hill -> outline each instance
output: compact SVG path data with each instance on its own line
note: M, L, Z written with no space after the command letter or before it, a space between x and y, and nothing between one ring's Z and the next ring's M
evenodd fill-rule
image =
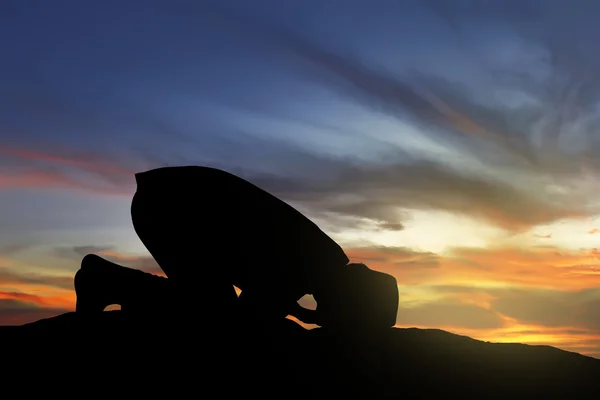
M319 328L308 331L288 319L278 327L260 328L241 325L229 328L200 326L194 321L167 321L154 318L134 318L115 310L93 318L71 313L21 326L0 328L0 338L4 344L2 377L53 375L67 376L70 383L79 382L95 392L146 394L178 396L209 391L219 397L245 397L254 394L270 398L316 398L338 396L357 398L394 398L408 396L415 398L463 397L472 398L596 398L600 395L600 360L546 346L488 343L434 329L394 328L368 333L334 332Z

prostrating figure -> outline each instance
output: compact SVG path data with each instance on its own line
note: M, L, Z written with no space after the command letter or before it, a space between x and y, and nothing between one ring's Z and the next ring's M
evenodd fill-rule
M140 279L138 287L146 285L155 289L139 290L145 296L158 290L157 298L172 298L179 308L202 309L203 316L222 322L223 318L257 320L267 322L293 315L305 322L334 327L391 327L395 322L398 300L396 281L389 275L371 270L362 264L351 264L341 247L305 216L288 204L246 180L223 170L200 166L161 167L136 174L137 189L130 208L136 233L167 276L167 280ZM317 302L317 311L304 309L296 302L306 294L313 294ZM239 299L234 290L234 285L242 290ZM130 299L128 308L140 307ZM123 288L127 285L113 285Z

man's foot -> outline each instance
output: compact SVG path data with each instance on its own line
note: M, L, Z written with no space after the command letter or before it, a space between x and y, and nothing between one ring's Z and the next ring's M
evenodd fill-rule
M77 297L76 306L76 312L89 313L102 312L108 305L119 304L123 312L141 313L145 310L154 311L161 306L161 300L168 300L169 283L167 279L113 263L93 254L88 254L83 258L80 270L75 274L74 283Z

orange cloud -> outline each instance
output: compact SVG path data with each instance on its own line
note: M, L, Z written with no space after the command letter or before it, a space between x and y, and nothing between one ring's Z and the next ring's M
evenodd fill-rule
M61 165L75 167L104 174L113 174L131 176L135 171L129 170L104 160L98 159L98 157L93 155L85 155L80 158L71 158L53 154L39 152L5 145L0 145L0 155L10 156L25 160L46 162Z
M6 324L9 313L12 319L20 309L40 308L65 311L74 309L76 297L73 288L73 276L34 272L29 269L14 268L3 266L0 270L0 324ZM16 251L23 246L10 246L7 252Z
M8 158L13 164L0 175L0 188L21 188L25 187L78 189L88 191L96 194L115 195L131 194L131 190L127 186L134 183L134 175L137 171L120 165L118 161L106 159L93 154L81 154L69 157L61 155L36 151L4 145L0 145L0 155ZM73 173L77 172L90 173L105 179L111 184L95 184L88 177L84 179L77 179ZM66 168L72 173L67 173L60 168ZM38 163L49 164L38 167Z
M578 251L559 250L551 247L541 247L527 250L515 248L495 249L486 250L480 249L456 249L444 257L440 269L440 280L447 282L472 282L503 283L522 286L551 288L565 290L575 290L600 287L600 261L595 254L595 249L586 249Z
M49 318L67 312L75 310L76 297L73 289L62 289L40 283L16 282L15 281L8 283L0 279L0 288L10 285L11 290L0 290L0 325L19 325L35 321L44 318Z
M347 249L346 253L351 261L364 263L375 269L390 271L401 270L407 270L413 268L419 269L435 267L439 267L440 256L434 253L416 251L409 248L397 247L374 246L372 247L364 247Z
M399 284L466 284L513 285L571 290L600 287L600 252L595 249L586 249L578 251L570 251L549 247L540 247L528 249L514 248L473 249L457 248L442 254L425 253L403 248L383 247L367 247L346 250L350 259L365 263L375 269L392 274L398 279Z
M44 305L47 303L43 299L38 296L30 294L17 292L10 292L0 291L0 299L10 299L19 300L36 303L38 305Z
M392 274L397 278L400 292L400 301L397 327L439 328L478 339L496 342L516 342L555 346L567 350L600 357L600 322L595 316L600 308L600 250L595 248L570 251L547 246L526 249L515 247L484 249L456 248L442 254L425 253L405 248L367 247L347 250L350 260L365 263L374 269Z
M52 294L44 295L39 295L26 292L18 292L0 291L0 300L15 300L24 303L30 303L35 306L48 308L69 309L74 309L76 295L67 291L58 292L53 289L45 288L44 292Z
M600 232L600 230L596 228L594 228L589 231L587 232L590 234L598 234L596 233Z

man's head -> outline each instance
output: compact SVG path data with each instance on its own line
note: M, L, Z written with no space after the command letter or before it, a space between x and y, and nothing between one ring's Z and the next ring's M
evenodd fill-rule
M338 275L336 281L314 295L316 301L320 324L324 327L360 330L369 329L389 328L395 324L398 307L399 297L396 279L391 275L369 269L365 264L347 264Z

